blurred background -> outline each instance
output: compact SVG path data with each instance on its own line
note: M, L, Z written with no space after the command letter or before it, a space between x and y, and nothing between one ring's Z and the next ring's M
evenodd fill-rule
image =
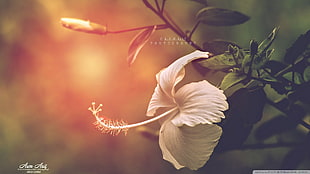
M126 61L127 52L130 41L138 32L133 32L114 35L101 36L77 32L63 28L58 21L63 17L80 18L105 25L112 30L117 30L162 23L141 1L109 0L29 0L25 1L15 0L0 0L0 174L26 173L16 169L23 163L36 164L43 162L48 165L49 170L41 173L62 174L97 174L102 173L117 174L160 173L164 174L173 173L250 173L254 169L279 169L280 160L285 154L282 149L232 151L214 155L207 165L199 171L192 171L185 169L178 171L169 163L163 160L157 141L149 140L134 130L130 130L127 135L113 136L102 134L92 125L94 119L87 109L93 100L104 105L102 114L113 119L122 119L132 123L144 120L147 106L156 84L155 74L179 57L191 52L193 48L186 44L176 45L172 43L165 45L155 44L165 39L179 38L174 33L168 30L157 31L142 50L134 64L129 68ZM276 26L280 26L279 35L273 46L276 50L275 57L281 57L297 37L309 29L310 4L308 0L250 0L246 1L228 0L209 0L209 5L237 10L252 17L250 21L242 25L230 27L210 27L202 26L194 36L194 40L199 44L205 41L217 38L233 41L244 47L248 46L250 39L263 40ZM194 24L195 13L204 6L189 0L168 0L166 6L169 13L183 29L191 29ZM149 126L155 130L160 126L155 123ZM309 163L299 167L310 167Z

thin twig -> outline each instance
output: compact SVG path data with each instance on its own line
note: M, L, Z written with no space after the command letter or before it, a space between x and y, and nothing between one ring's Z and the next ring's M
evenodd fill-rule
M256 55L252 55L251 53L250 58L251 59L250 62L249 69L247 73L247 76L250 77L252 76L252 68L255 56Z
M158 13L156 9L147 1L149 0L143 0L143 2L146 6L147 7L156 14Z
M155 0L156 8L157 6L157 11L161 11L161 9L159 5L158 0Z
M134 28L127 29L123 30L113 31L107 31L107 33L111 33L114 34L127 32L139 30L150 28L151 28L155 25L149 25L151 26L146 26ZM160 25L156 25L156 30L159 30L166 29L169 27L165 24L158 24Z
M160 18L163 20L168 27L169 28L179 36L184 39L188 43L197 50L204 50L201 47L196 44L189 38L188 37L174 22L167 14L168 20L161 12L156 10L148 1L149 0L143 0L144 4Z
M160 13L163 14L164 9L166 1L167 0L162 0L161 10Z
M303 63L301 62L305 60L302 58L301 58L297 60L293 63L289 65L274 75L276 77L281 76L290 71L290 70L295 68L294 64L295 65L296 65L300 63Z
M191 39L193 34L196 30L200 24L200 21L196 22L196 23L190 33L188 37L190 38L188 39Z
M292 82L289 80L281 76L276 76L274 75L265 68L262 68L262 70L268 74L268 75L278 81L280 82L278 83L284 83L284 85L288 86L292 86Z

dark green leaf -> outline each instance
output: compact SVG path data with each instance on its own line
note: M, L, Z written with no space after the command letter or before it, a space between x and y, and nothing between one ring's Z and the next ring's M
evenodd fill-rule
M239 12L227 9L218 8L214 7L207 7L202 9L196 14L196 16L197 20L207 25L216 26L229 26L234 25L241 24L249 20L249 17Z
M272 104L281 110L286 111L286 115L279 115L265 122L256 129L255 133L255 137L260 140L264 140L272 136L283 133L287 132L287 131L295 129L296 127L307 113L303 107L297 104L291 104L291 100L289 100L285 98L279 102Z
M310 79L310 68L308 65L307 69L306 67L303 73L303 78L305 82L308 82Z
M270 73L273 75L277 74L279 72L284 69L287 65L286 65L283 63L278 61L272 60L270 60L266 62L264 66L266 68L270 69Z
M310 91L309 93L310 85L310 81L306 82L301 85L298 85L298 87L296 87L295 91L294 91L290 93L289 92L288 98L289 96L290 100L295 101L299 100L305 103L310 104Z
M219 40L215 40L213 41L204 42L203 45L203 50L213 53L215 55L223 54L226 51L228 51L228 46L230 45L235 46L239 48L240 48L237 44L229 41Z
M207 0L190 0L193 1L197 2L205 6L208 6Z
M282 85L284 84L277 83L273 83L272 85L271 83L271 88L273 88L277 93L283 95L281 94L286 94L287 92L286 86Z
M255 137L259 140L264 140L272 136L294 129L297 125L298 123L295 121L294 121L288 117L287 117L283 115L279 115L267 121L258 127L255 132Z
M303 74L305 69L308 67L309 67L310 63L310 62L307 61L309 60L302 58L304 57L299 57L301 58L297 58L299 59L295 61L294 64L292 64L288 65L292 67L292 71L291 69L292 72L297 72L301 74Z
M310 153L310 133L308 133L304 141L299 144L294 148L290 150L284 158L284 159L281 166L282 169L286 169L291 170L289 169L294 169L298 168L299 164L300 164L305 160L306 160Z
M309 47L310 43L310 30L309 30L304 34L299 36L298 38L293 44L290 48L288 48L286 53L284 57L284 59L286 62L291 64L291 63L295 62L300 55L308 49L310 49Z
M153 25L155 26L146 29L137 34L131 42L129 48L128 53L127 62L129 66L132 65L136 58L138 54L142 48L147 42L156 29L156 25Z
M229 110L225 112L226 118L219 124L222 126L223 130L222 138L220 139L217 150L219 151L233 149L241 146L247 138L250 133L252 129L254 124L258 122L262 118L263 110L266 100L266 96L264 91L262 88L257 90L250 90L241 88L228 98Z
M284 73L283 77L291 81L296 84L300 84L304 83L303 79L300 73L296 72L289 72L285 74Z
M238 72L231 72L226 75L222 81L222 82L220 86L221 89L225 91L227 89L237 84L238 82L239 84L242 80L246 79L247 76L245 74L241 74Z

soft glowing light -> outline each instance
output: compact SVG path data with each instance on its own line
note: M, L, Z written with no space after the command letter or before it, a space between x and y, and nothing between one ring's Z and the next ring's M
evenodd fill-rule
M96 51L91 48L87 47L83 47L83 48L75 50L70 57L69 67L70 67L71 78L76 86L76 87L85 89L89 89L91 85L92 86L101 86L110 74L109 75L110 70L109 65L109 56L97 50Z

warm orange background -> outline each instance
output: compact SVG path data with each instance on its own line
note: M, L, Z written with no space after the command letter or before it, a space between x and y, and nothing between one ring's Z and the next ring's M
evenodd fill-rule
M147 173L152 174L163 173L195 173L186 169L179 171L175 170L171 164L163 160L158 142L147 139L133 130L128 132L127 136L120 135L116 137L102 134L92 126L94 119L87 109L93 101L103 104L103 114L112 119L124 119L131 123L146 120L145 114L148 102L156 85L155 74L178 57L193 51L190 46L154 45L149 42L142 50L134 64L129 68L126 61L128 45L137 32L133 32L114 35L101 36L73 31L62 27L58 21L63 17L71 17L89 20L105 25L112 30L116 30L162 23L159 19L139 1L113 0L0 0L0 129L0 173L12 174L18 173L17 169L19 165L27 162L31 164L46 163L50 170L42 173L61 174L111 174L115 173L128 174ZM228 37L247 46L249 40L255 36L258 40L262 39L276 26L275 21L281 23L283 27L280 35L291 41L306 30L304 19L307 7L300 3L291 2L286 0L282 7L284 11L291 8L300 9L295 15L294 20L290 20L292 12L285 12L275 5L271 7L278 10L270 10L277 14L279 20L274 17L267 18L265 13L256 11L258 4L265 8L269 1L252 1L248 4L241 2L213 2L220 6L243 11L253 17L254 21L239 27L223 29L208 28L204 27L200 31L209 32L202 37L195 35L194 39L199 43L204 40L216 37ZM203 7L194 2L185 0L179 1L167 0L168 10L183 29L190 29L194 23L195 12ZM220 159L218 164L223 170L223 163L229 171L244 158L235 155L227 161ZM163 37L170 38L177 37L170 30L156 32L149 41L159 41ZM248 164L244 168L249 169L258 163L263 163L265 159L258 157L258 161ZM159 124L153 123L150 127L157 129ZM275 46L281 47L285 43L279 43ZM212 169L216 171L217 165L213 165ZM218 30L223 33L215 35Z

